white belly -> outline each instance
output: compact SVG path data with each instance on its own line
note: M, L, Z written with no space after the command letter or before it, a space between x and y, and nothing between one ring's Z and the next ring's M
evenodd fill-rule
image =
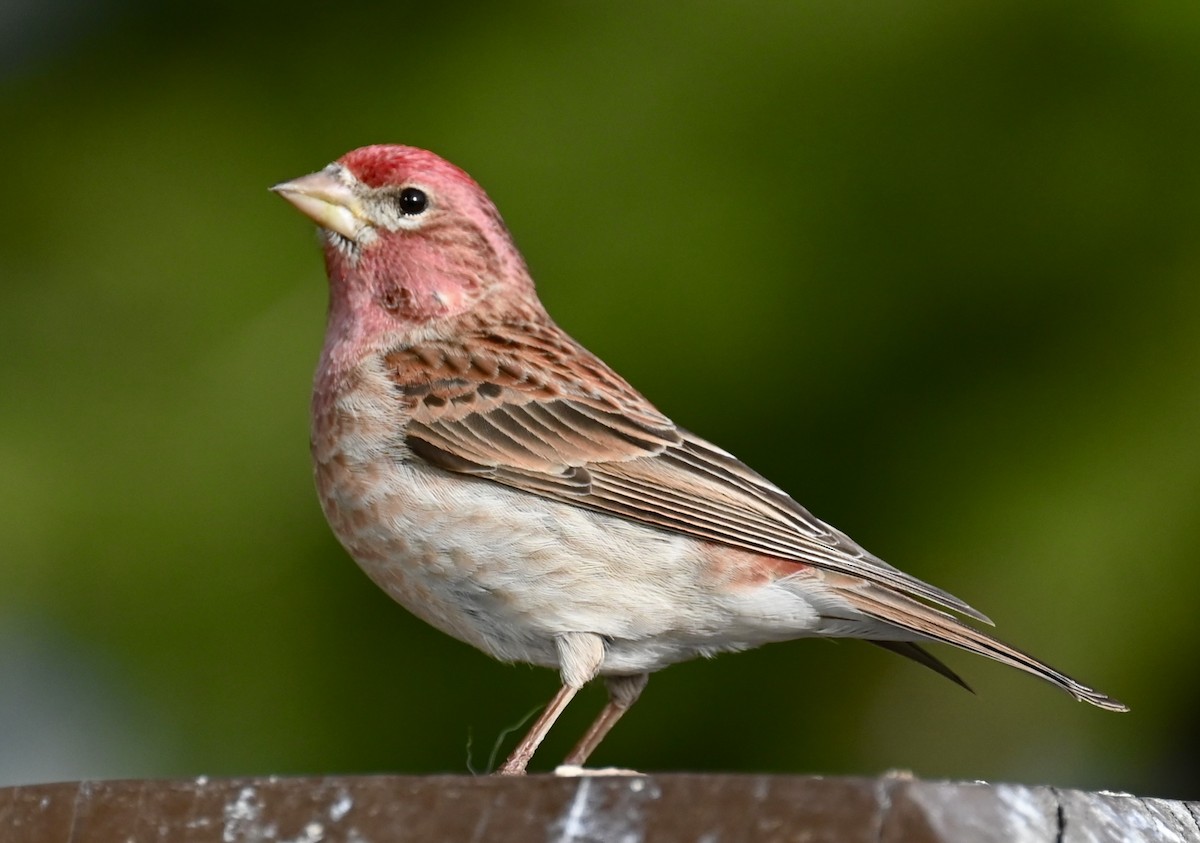
M605 637L607 645L601 674L648 673L675 662L802 635L816 624L816 613L794 590L779 586L757 587L745 593L713 591L698 543L692 539L528 494L485 480L450 475L417 461L374 461L355 470L318 463L318 485L330 490L321 503L339 539L368 575L394 599L426 622L498 659L558 668L554 637L565 632L591 632ZM793 618L786 634L780 629L780 619Z

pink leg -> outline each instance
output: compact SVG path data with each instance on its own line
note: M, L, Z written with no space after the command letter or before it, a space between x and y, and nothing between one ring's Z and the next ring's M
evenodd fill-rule
M501 767L495 772L499 775L524 775L529 762L554 723L579 689L565 684L556 694L519 744Z
M582 738L564 760L564 765L582 766L616 723L638 698L648 681L648 675L610 677L606 682L610 700Z

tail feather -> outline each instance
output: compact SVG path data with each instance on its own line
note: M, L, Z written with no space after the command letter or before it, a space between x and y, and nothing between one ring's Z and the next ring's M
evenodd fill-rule
M873 644L909 659L932 670L970 692L974 693L974 689L954 671L942 661L914 642L885 640L868 640Z
M903 595L869 585L862 588L848 588L841 591L841 596L868 617L929 640L948 644L1022 670L1055 685L1079 700L1109 711L1128 711L1127 706L1105 694L1083 684L1030 655L935 609ZM965 684L949 668L917 646L906 647L903 640L898 642L873 640L872 642L919 662L960 684Z

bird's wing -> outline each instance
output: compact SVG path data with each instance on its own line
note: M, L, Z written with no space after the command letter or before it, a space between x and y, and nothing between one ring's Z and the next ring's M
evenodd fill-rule
M868 553L848 537L810 514L780 489L723 450L677 427L608 367L552 325L523 324L509 329L500 326L452 341L433 341L397 349L387 356L386 368L411 415L404 442L413 454L444 470L486 479L547 498L593 509L678 533L853 576L990 623L986 617L956 597L897 570Z
M386 366L410 418L403 441L412 454L446 471L487 479L522 491L698 538L823 569L827 585L849 576L837 589L856 612L879 621L899 634L882 633L876 642L963 684L954 672L914 643L909 636L950 644L1026 671L1061 688L1076 698L1113 711L1127 710L1123 704L1075 680L1027 654L959 621L938 606L990 623L987 618L956 597L897 570L865 551L848 537L810 514L774 485L723 450L675 426L615 373L551 324L526 324L509 329L495 328L453 341L434 341L398 349L386 357Z

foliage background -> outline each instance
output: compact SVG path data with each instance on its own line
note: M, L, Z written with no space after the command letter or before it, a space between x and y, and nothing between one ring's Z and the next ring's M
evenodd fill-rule
M555 689L551 672L499 665L415 621L373 588L332 540L313 498L307 455L307 391L323 328L324 279L310 226L265 189L368 142L397 141L430 147L471 171L499 203L559 321L682 423L733 451L884 558L965 598L997 619L1001 635L1130 703L1130 715L1104 714L999 666L941 651L979 690L975 698L917 667L858 643L797 642L664 671L594 760L651 770L742 770L868 775L898 767L926 776L1113 788L1160 796L1200 796L1200 673L1196 669L1200 483L1200 5L1187 2L887 2L294 4L21 1L0 10L0 159L6 163L0 233L0 779L5 783L93 777L456 771L482 767L497 736ZM575 704L534 766L551 767L602 704L598 687Z

